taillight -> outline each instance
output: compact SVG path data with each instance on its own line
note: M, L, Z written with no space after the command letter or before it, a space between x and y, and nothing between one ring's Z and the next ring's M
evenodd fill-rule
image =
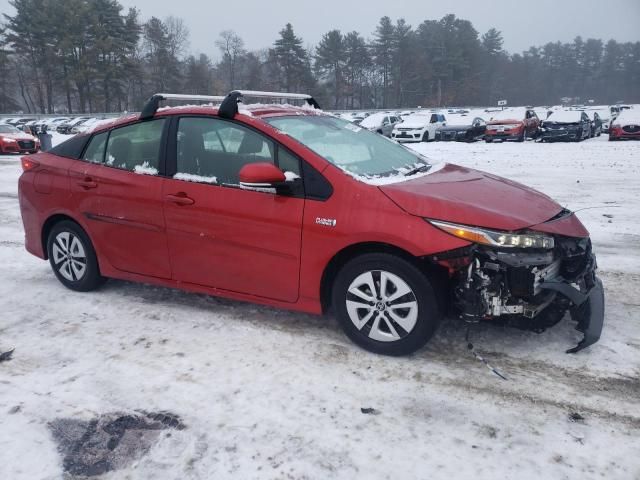
M24 172L32 170L38 167L39 163L27 157L22 157L21 159L21 163L23 171Z

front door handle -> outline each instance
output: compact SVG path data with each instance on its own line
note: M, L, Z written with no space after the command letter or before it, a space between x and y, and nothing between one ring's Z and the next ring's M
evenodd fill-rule
M180 193L166 195L166 200L179 206L183 206L192 205L195 203L195 200L187 196L187 194L183 192L178 192Z
M92 189L97 187L99 185L94 181L93 181L91 177L86 177L82 180L79 180L76 184L85 189Z

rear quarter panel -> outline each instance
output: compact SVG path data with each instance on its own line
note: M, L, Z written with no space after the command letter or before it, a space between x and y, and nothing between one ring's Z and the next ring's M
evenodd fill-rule
M46 253L43 248L41 234L44 223L51 216L57 214L64 214L78 220L74 211L69 206L69 183L67 171L76 160L60 157L45 152L28 157L40 164L36 169L25 172L19 177L18 186L18 195L25 235L25 247L31 253L41 258L46 258Z

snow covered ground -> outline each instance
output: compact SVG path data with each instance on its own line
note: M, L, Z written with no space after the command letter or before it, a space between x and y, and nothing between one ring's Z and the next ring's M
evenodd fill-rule
M414 478L497 479L640 479L640 295L640 143L608 143L604 137L577 144L487 144L432 143L413 146L431 157L489 171L532 185L576 211L592 233L607 297L606 325L601 342L572 357L563 352L580 338L567 320L541 335L487 325L471 329L476 349L509 378L501 381L467 351L465 339L466 326L453 318L444 323L429 347L408 358L383 358L358 349L345 338L333 320L148 286L110 280L100 291L84 294L71 292L58 283L47 264L24 251L16 184L20 171L18 157L0 157L0 275L4 292L0 300L0 352L15 345L14 359L0 364L0 479L62 479L65 456L58 451L57 421L94 421L143 412L173 412L186 427L161 430L122 439L121 445L139 445L139 451L128 455L120 446L112 451L118 469L99 478L252 479L385 479Z

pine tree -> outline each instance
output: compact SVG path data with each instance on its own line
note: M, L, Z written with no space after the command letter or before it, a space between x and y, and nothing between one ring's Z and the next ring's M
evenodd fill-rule
M394 48L394 42L395 30L390 18L387 15L381 18L374 34L374 40L372 44L372 50L375 63L378 67L382 76L382 108L387 108L389 101L389 87L392 71Z
M338 108L341 98L343 78L343 71L347 57L345 47L345 39L339 30L332 30L324 35L316 48L315 59L315 68L319 75L329 78L333 88L334 108Z
M309 82L312 77L309 57L307 51L303 48L301 39L295 35L292 25L288 22L284 29L280 31L280 37L275 41L273 51L273 58L281 73L281 88L289 92L297 90L306 90L309 86Z

